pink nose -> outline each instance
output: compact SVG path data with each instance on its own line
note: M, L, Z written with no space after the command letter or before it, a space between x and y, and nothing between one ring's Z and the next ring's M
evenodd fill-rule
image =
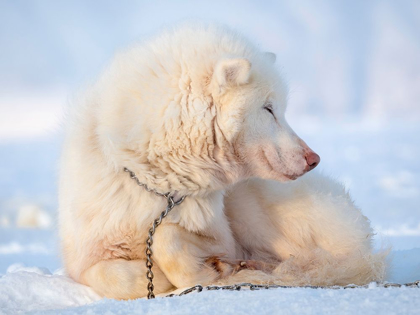
M320 156L315 153L311 151L305 155L305 158L307 162L307 171L309 171L313 169L318 165L320 161Z

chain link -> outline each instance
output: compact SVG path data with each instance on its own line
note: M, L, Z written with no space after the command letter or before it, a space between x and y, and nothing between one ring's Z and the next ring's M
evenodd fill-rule
M259 290L271 289L282 288L298 288L321 289L331 289L335 290L342 289L351 289L362 288L367 289L373 284L361 285L357 285L351 284L344 286L294 286L272 285L261 285L249 283L242 283L238 284L220 286L212 285L208 286L196 285L187 289L183 291L178 294L172 294L166 295L166 297L183 296L195 292L199 293L205 291L221 290L238 291L242 290L244 288L252 291ZM420 288L420 280L412 282L403 284L395 283L379 283L375 282L373 283L376 287L391 288L398 288L405 287L416 288Z
M147 299L155 299L153 281L154 275L152 271L153 263L152 258L153 252L151 248L153 244L153 237L157 228L162 222L163 218L165 218L174 207L180 205L184 200L186 196L182 196L179 200L175 201L171 193L162 193L150 188L145 184L140 182L135 173L124 167L124 171L129 173L131 178L135 180L139 186L144 187L146 191L151 192L167 199L167 204L166 209L162 212L158 218L154 220L152 225L148 232L148 236L146 242L146 265L147 269L146 276L148 280L147 288L148 292ZM357 285L351 284L344 286L295 286L273 285L263 285L248 283L242 283L238 284L220 286L214 285L204 286L200 285L196 285L185 290L178 294L170 294L165 297L181 296L189 294L193 292L197 292L217 290L239 291L244 288L248 289L252 291L265 289L286 288L295 288L326 289L344 289L369 288L372 284L362 285ZM397 283L380 283L376 282L372 283L377 287L390 288L399 288L403 287L420 288L420 280L418 280L413 282L401 284Z
M136 181L137 185L138 185L145 188L146 191L154 193L156 195L167 198L172 194L168 193L161 193L157 191L154 189L149 188L146 184L140 182L135 173L131 171L127 168L124 168L124 171L129 173L130 177L134 180Z
M135 180L139 186L144 187L146 191L151 192L159 196L163 197L167 199L167 204L166 209L162 212L158 218L154 220L152 225L148 232L148 236L146 242L146 269L147 267L146 277L148 280L147 288L148 292L147 299L151 299L155 298L154 291L154 287L153 283L154 275L152 271L153 264L152 257L153 253L152 249L153 241L153 236L155 233L156 229L162 222L163 218L165 218L174 207L180 205L184 200L186 196L182 196L179 200L175 201L171 193L161 193L155 190L150 188L145 184L140 182L135 173L124 167L124 171L129 173L131 178Z

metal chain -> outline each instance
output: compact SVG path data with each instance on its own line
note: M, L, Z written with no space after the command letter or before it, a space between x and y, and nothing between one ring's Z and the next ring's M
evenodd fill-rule
M129 173L131 178L135 180L139 186L144 187L148 192L152 192L157 195L163 197L167 198L167 204L166 209L162 212L158 218L154 220L152 225L148 232L148 236L146 242L146 265L147 269L146 276L148 280L148 286L147 284L148 293L147 298L151 299L155 298L153 281L154 275L152 271L153 263L152 258L153 252L151 248L153 244L153 235L155 234L156 228L160 225L162 221L169 213L174 207L180 205L184 200L186 196L182 196L179 200L175 201L171 193L166 193L164 194L150 188L145 184L140 182L135 173L124 167L124 171Z
M167 198L172 194L170 193L161 193L157 191L154 189L149 188L146 184L139 182L141 181L137 178L136 174L127 168L124 168L124 171L129 173L131 178L136 181L136 182L139 186L144 187L146 191L154 193L156 195Z
M148 292L147 299L155 299L153 281L154 275L152 271L153 264L152 257L153 253L151 248L153 244L153 236L155 233L156 229L162 222L163 218L165 218L174 207L179 205L184 201L186 196L183 196L175 202L171 193L162 193L150 188L145 184L140 182L135 173L124 167L124 171L129 173L131 178L135 180L139 186L144 187L146 191L151 192L159 196L166 198L168 203L166 208L154 222L149 230L146 242L146 265L147 269L146 276L148 280L148 284L147 286ZM243 288L246 288L252 291L264 289L287 288L298 288L296 287L315 289L344 289L365 288L369 288L370 284L364 285L357 285L351 284L344 286L295 286L273 285L263 285L248 283L242 283L238 284L220 286L214 285L204 286L200 285L196 285L185 290L178 294L170 294L165 297L182 296L197 291L197 292L217 290L239 291ZM403 287L420 288L420 280L418 280L413 282L401 284L397 283L375 283L376 287L393 288L399 288Z
M295 286L273 285L261 285L249 283L239 283L241 284L226 285L222 286L210 285L208 286L196 285L185 290L178 294L170 294L165 296L168 297L181 296L189 294L193 292L198 292L218 290L239 291L243 288L249 289L251 291L267 289L286 288L299 288L322 289L344 289L369 288L371 284L363 285L357 285L351 284L344 286ZM374 283L375 287L392 288L398 288L405 287L416 288L420 288L420 280L418 280L413 282L401 284L397 283Z

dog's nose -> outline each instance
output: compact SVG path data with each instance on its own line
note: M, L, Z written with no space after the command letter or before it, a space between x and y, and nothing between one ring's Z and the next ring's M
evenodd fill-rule
M313 169L319 164L320 160L320 159L319 155L314 152L311 151L305 155L305 157L307 164L307 171L309 171Z

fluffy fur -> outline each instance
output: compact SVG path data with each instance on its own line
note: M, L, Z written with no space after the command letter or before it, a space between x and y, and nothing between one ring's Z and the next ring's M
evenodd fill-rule
M190 25L177 27L119 54L100 78L77 103L70 112L61 164L59 203L59 218L63 257L67 273L77 281L89 285L100 294L111 298L126 299L146 296L145 240L151 223L166 206L166 200L142 189L122 170L126 167L135 172L142 183L163 193L171 192L178 196L187 195L185 201L171 212L156 231L153 247L154 257L155 291L159 293L197 284L244 282L275 283L290 285L341 285L351 283L361 284L385 278L385 254L372 254L372 232L369 222L354 205L341 185L314 172L294 180L317 165L319 158L289 127L284 117L287 100L287 90L274 64L276 55L262 52L250 42L233 31L217 25Z

